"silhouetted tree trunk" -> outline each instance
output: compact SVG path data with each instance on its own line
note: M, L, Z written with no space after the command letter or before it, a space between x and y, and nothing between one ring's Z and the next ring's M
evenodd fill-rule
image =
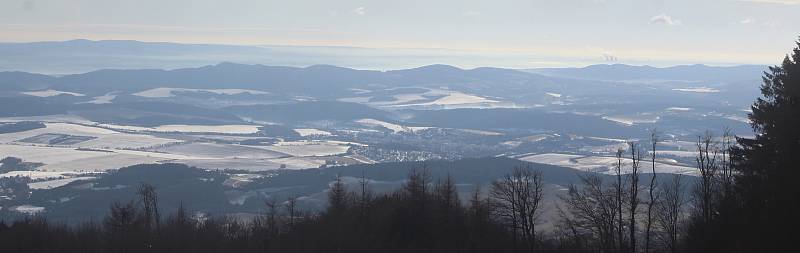
M656 202L655 190L656 184L656 165L657 145L659 141L658 136L657 130L653 129L650 136L651 138L651 148L652 152L651 157L652 173L649 188L649 199L647 207L646 225L645 240L645 246L644 251L648 253L650 252L651 232L652 225L653 221L653 209Z
M624 150L621 148L616 151L617 164L615 166L617 179L617 183L615 186L616 194L615 199L617 206L617 215L618 217L616 222L617 224L617 249L619 253L623 252L624 244L624 228L623 209L624 197L623 193L622 170L622 163Z
M362 171L362 175L359 181L360 188L359 201L359 209L361 218L363 218L367 215L366 211L368 210L369 205L372 200L372 193L369 187L369 181L365 175L365 171Z
M292 230L295 226L295 219L298 217L297 212L297 197L292 196L294 197L289 197L285 203L285 207L287 210L289 222L289 226Z
M435 196L440 204L442 204L445 209L445 213L449 214L458 206L460 206L460 202L455 184L451 176L448 174L444 180L438 181L434 188Z
M637 252L636 247L636 216L639 203L638 191L640 163L641 159L641 152L637 144L633 142L628 142L631 156L631 173L628 175L629 179L629 189L628 195L629 199L628 203L629 227L629 232L630 252Z
M268 232L268 235L270 238L275 236L279 233L278 212L278 205L274 198L269 198L265 200L266 212L266 224Z
M328 213L335 216L342 214L345 210L347 206L347 190L339 175L337 175L335 181L331 185L328 194L328 200L329 204Z

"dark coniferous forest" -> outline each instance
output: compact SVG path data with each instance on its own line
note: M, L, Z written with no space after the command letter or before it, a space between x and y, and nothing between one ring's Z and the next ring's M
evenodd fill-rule
M140 185L136 199L111 205L105 218L75 225L58 224L36 216L0 222L0 246L4 252L604 252L793 252L800 237L800 188L795 185L800 173L796 168L800 161L800 41L781 64L764 73L760 97L755 100L749 118L756 134L754 139L738 138L725 131L716 136L710 132L698 137L696 165L701 173L696 181L678 177L665 181L647 180L639 174L647 172L648 156L639 151L644 143L629 143L629 150L618 152L617 176L610 179L587 174L562 194L557 208L558 222L547 229L539 227L544 188L543 174L534 167L520 167L489 185L476 187L471 197L458 196L455 182L449 178L433 179L424 167L411 168L405 183L396 192L374 193L367 178L362 178L357 187L348 187L338 178L329 188L327 208L319 212L306 211L297 206L297 198L264 200L263 214L248 220L200 215L187 209L167 210L159 208L158 189L144 183ZM657 134L653 133L652 143L657 143ZM623 164L623 158L634 162Z

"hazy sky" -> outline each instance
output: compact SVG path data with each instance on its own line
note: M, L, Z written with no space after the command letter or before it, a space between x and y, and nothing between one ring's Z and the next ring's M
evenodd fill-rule
M504 56L529 56L529 60L514 64L536 67L576 65L604 62L636 63L662 65L696 63L719 64L776 64L792 47L800 34L800 0L482 0L143 0L0 0L0 41L40 41L77 39L128 39L151 41L261 45L325 45L388 48L445 48L478 54Z

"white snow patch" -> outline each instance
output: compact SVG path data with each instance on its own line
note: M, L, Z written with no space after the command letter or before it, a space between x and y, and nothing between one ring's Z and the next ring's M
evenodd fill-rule
M603 119L619 123L627 126L631 126L636 124L649 123L656 123L661 118L658 116L651 116L641 115L639 116L606 116L602 117Z
M21 205L19 206L15 206L10 208L10 210L29 215L34 215L38 213L45 211L45 207L41 207L29 205Z
M291 155L297 157L331 156L346 153L350 147L349 145L342 145L337 143L333 143L325 141L292 141L290 142L279 142L272 146L265 146L260 148Z
M676 91L689 92L700 93L716 93L721 91L719 90L714 88L704 87L688 87L686 88L675 88L671 90Z
M432 128L433 127L409 127L382 121L374 119L361 119L354 122L367 126L376 126L385 128L390 130L396 133L406 132L411 133Z
M310 136L329 136L333 135L330 132L312 128L299 128L293 130L303 137Z
M671 156L683 158L693 158L698 156L698 152L694 151L687 151L667 150L658 150L657 152L657 156L663 155L667 156Z
M259 132L260 125L162 125L154 128L157 132L176 132L199 133L217 133L240 134L250 134Z
M692 108L682 107L670 107L665 110L672 111L688 111L692 110Z
M212 93L220 95L231 95L244 94L261 95L270 94L267 92L254 90L240 89L199 89L177 88L168 88L162 87L143 91L135 93L133 95L142 97L155 98L166 98L175 96L174 92L205 92Z
M561 98L562 96L562 94L556 93L547 92L544 94L557 98Z
M72 178L60 179L45 181L30 183L28 185L30 189L51 189L60 187L68 184L75 181L84 180L91 180L97 178L95 177L76 177Z
M627 142L627 140L621 139L608 138L600 137L592 137L590 136L586 138L602 141L613 142L623 143Z
M438 99L428 104L435 105L456 105L469 104L492 103L496 103L500 101L498 101L489 99L473 95L470 95L459 92L453 92L444 97Z
M504 135L503 133L488 131L481 130L467 129L457 129L460 131L468 133L477 135L492 136L497 136Z
M596 156L589 156L566 154L547 153L527 156L519 158L521 160L531 162L567 167L579 170L612 175L616 174L615 167L618 161L616 157ZM696 175L698 171L694 168L680 164L665 163L663 162L656 162L656 173L663 173ZM629 174L631 171L630 165L632 161L628 158L622 158L622 174ZM640 170L643 174L651 171L647 164L642 164Z
M39 97L49 97L61 95L68 95L81 97L79 96L85 96L84 94L54 90L53 89L49 89L47 90L23 92L20 93L22 94Z
M749 118L745 116L733 115L728 115L724 117L730 120L737 121L750 124L751 122Z

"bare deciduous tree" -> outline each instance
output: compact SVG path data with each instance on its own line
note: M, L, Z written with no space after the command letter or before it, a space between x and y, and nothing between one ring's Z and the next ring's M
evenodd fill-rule
M715 177L717 176L719 165L717 160L719 156L719 149L718 145L714 140L713 133L707 132L703 135L698 137L696 145L698 155L696 158L697 167L700 173L700 179L697 183L694 193L694 204L695 210L701 219L703 224L707 224L711 221L713 213L713 208L716 185Z
M142 212L143 218L145 222L145 226L149 229L157 229L160 223L160 218L158 208L158 200L157 195L155 191L155 187L149 184L145 183L141 183L137 193L140 199L140 203L142 206Z
M517 234L521 235L523 241L530 251L534 251L536 247L536 226L543 196L543 189L544 185L541 171L535 171L530 168L524 167L516 167L513 173L499 180L492 183L490 194L494 206L495 214L506 222L514 235L515 241Z
M682 233L682 226L681 221L684 213L683 208L685 203L683 179L681 175L675 175L672 181L664 184L661 188L659 201L655 206L655 224L658 230L657 237L668 251L672 253L676 253L678 245L679 237Z
M722 189L721 193L725 196L729 196L733 190L734 179L733 166L731 157L730 152L734 145L736 137L732 133L731 128L724 128L722 138L720 142L721 147L720 148L722 153L721 158L719 179Z
M614 252L618 246L615 239L615 233L619 231L617 218L618 212L618 205L616 193L614 187L608 188L605 187L602 180L598 175L590 174L580 177L584 185L580 188L574 185L570 186L567 196L560 196L567 207L567 212L562 211L561 215L562 223L566 225L572 233L574 238L583 238L582 234L589 233L588 238L595 238L600 247L601 252Z
M275 236L280 232L278 224L278 209L279 205L274 198L269 198L265 200L266 212L266 220L267 232L269 236Z

